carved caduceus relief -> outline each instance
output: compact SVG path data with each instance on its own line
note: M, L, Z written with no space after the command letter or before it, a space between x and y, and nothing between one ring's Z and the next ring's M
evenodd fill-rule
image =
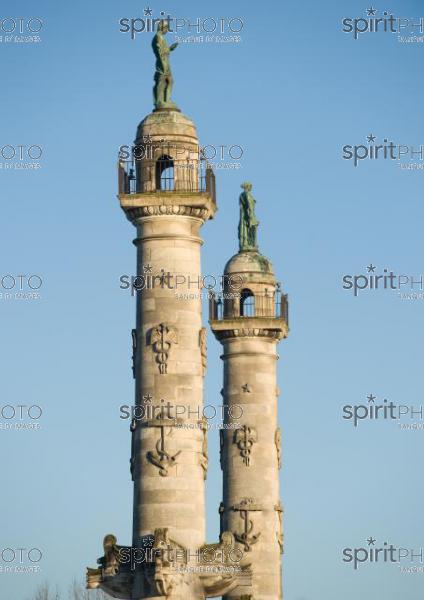
M175 328L165 323L160 323L157 327L153 328L150 333L150 339L149 341L152 346L153 352L156 352L156 361L159 366L159 370L160 374L167 374L167 365L170 351L172 344L177 344L178 342L177 332Z
M257 440L257 433L255 429L246 425L241 428L235 430L234 435L234 442L240 450L240 455L242 456L244 464L249 467L250 463L250 456L253 445Z
M176 460L181 451L179 451L175 454L173 456L167 452L166 448L165 439L165 430L166 424L162 423L158 424L159 429L160 427L160 436L156 444L156 451L151 451L147 452L147 459L154 465L159 468L159 474L164 477L168 476L168 469L176 464Z

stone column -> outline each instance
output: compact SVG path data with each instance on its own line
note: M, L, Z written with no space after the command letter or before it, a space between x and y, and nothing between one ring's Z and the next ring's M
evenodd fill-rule
M203 403L203 333L201 315L200 262L201 239L198 232L204 220L198 216L192 216L190 208L177 204L178 198L173 196L173 205L166 211L171 214L157 214L137 218L137 274L143 277L148 289L137 291L137 322L134 337L134 371L136 382L136 405L143 408L143 419L133 422L132 470L134 492L133 546L142 548L145 537L153 535L156 529L167 529L170 538L194 554L205 541L204 481L207 465L205 439L206 433L201 427ZM143 591L136 586L135 594ZM189 296L180 299L179 294Z
M135 402L139 417L131 425L132 435L131 471L134 483L133 527L133 547L143 547L148 537L156 534L171 541L172 545L186 549L192 557L205 541L205 515L204 482L207 466L206 433L202 423L205 352L205 333L201 318L201 299L200 228L206 220L213 217L216 207L214 198L198 184L200 178L197 135L194 124L179 111L164 110L148 115L139 126L135 144L143 146L145 158L135 164L137 186L134 194L120 194L121 206L136 229L138 288L136 326L133 332L133 368L135 379ZM153 575L149 575L147 567L136 571L134 576L133 599L140 600L156 594L188 599L199 599L199 578L177 578L170 572L163 576L167 589L158 580L166 570L158 564ZM170 170L169 180L163 189L160 177L164 159Z
M239 331L240 337L231 337L223 340L224 384L224 404L228 404L228 423L238 424L239 429L223 429L222 434L223 495L223 527L234 534L248 561L252 561L253 580L252 587L244 590L239 587L224 597L229 600L238 600L244 595L256 600L276 600L281 598L281 573L280 554L282 550L281 513L279 490L280 436L277 422L276 353L276 339L263 334Z
M281 569L281 556L283 548L282 513L279 491L279 471L281 464L281 436L277 420L277 404L279 392L277 385L277 343L288 335L288 326L285 308L270 262L256 250L239 251L226 265L224 279L224 298L211 303L211 328L223 347L222 359L224 366L223 401L227 406L225 427L221 432L221 464L223 472L223 501L220 506L221 531L227 530L232 533L244 554L244 563L250 563L253 575L251 583L239 585L225 595L225 600L280 600L282 596ZM217 306L223 307L222 314Z
M161 426L170 417L177 417L181 420L197 423L203 406L203 377L201 347L201 303L199 289L194 299L177 299L175 289L169 289L166 280L163 286L157 278L153 288L137 292L136 351L135 355L136 403L144 406L145 419L139 422L134 432L133 458L134 496L134 544L138 544L141 536L152 534L156 528L169 528L170 537L193 550L204 543L204 472L201 461L204 435L201 429L176 427L175 419L169 419L170 426ZM173 216L159 215L137 219L137 273L149 281L163 270L171 273L169 284L175 287L175 273L195 281L200 277L200 239L198 232L203 221L199 218L182 215ZM179 284L178 293L188 293L187 284ZM173 408L158 410L169 401ZM156 419L161 413L166 419Z

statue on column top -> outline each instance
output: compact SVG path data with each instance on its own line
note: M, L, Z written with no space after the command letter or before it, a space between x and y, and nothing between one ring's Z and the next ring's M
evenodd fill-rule
M176 42L169 47L164 37L169 30L168 24L166 20L161 20L158 24L156 33L152 41L152 46L156 59L154 80L155 84L153 89L154 103L156 109L163 108L176 108L176 104L171 101L171 96L173 84L173 79L169 59L170 53L179 45Z
M239 195L240 214L240 218L238 230L239 244L239 251L253 250L257 250L257 228L260 222L256 219L255 212L255 207L256 201L251 192L252 188L252 184L248 182L244 182L241 186L244 191Z

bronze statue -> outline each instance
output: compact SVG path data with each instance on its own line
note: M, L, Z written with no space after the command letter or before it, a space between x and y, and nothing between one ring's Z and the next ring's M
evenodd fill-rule
M238 230L239 244L239 251L252 250L257 250L257 242L256 238L257 234L257 228L260 222L256 219L255 212L255 206L256 202L251 192L252 188L252 184L248 182L244 182L241 186L244 191L240 195L239 199L240 211L240 218Z
M171 96L173 83L173 79L169 59L169 55L179 44L174 42L169 48L164 36L169 30L168 24L166 20L162 20L158 23L157 32L152 41L152 45L153 51L156 57L155 73L154 78L155 84L153 89L154 103L156 109L163 108L175 108L176 106L171 100Z

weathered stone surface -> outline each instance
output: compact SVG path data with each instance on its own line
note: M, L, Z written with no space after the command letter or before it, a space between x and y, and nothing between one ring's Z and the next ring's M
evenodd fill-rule
M201 286L193 288L189 281L200 280L201 227L216 211L214 186L203 186L198 176L200 159L196 128L190 119L177 110L158 110L145 118L138 127L135 144L145 147L146 158L135 163L134 178L123 172L125 186L120 189L119 202L127 217L136 228L137 275L143 276L147 265L151 275L159 277L165 273L184 276L177 289L171 285L148 286L136 293L136 324L132 337L136 405L160 408L162 401L186 407L186 414L151 416L131 424L131 473L134 483L133 548L118 546L114 536L105 536L104 555L98 562L100 568L88 570L87 580L89 589L101 588L114 597L129 600L202 600L223 595L227 600L278 600L282 599L280 563L283 548L282 509L279 498L278 470L281 465L280 435L277 423L277 387L276 383L277 343L289 334L286 319L274 316L272 303L277 287L271 263L256 250L256 230L250 231L253 222L245 220L248 251L237 253L227 264L224 274L239 276L253 297L262 297L262 315L244 317L240 313L240 297L225 303L226 318L210 320L213 332L223 346L224 380L222 395L224 404L243 408L239 419L227 415L226 424L239 423L241 430L225 429L220 434L224 490L220 511L221 533L220 543L205 545L205 479L208 467L207 431L202 417L204 376L206 369L206 332L202 323ZM229 548L243 551L239 572L208 572L206 563L195 559L197 550L227 552ZM159 555L132 568L122 559L121 552L144 548L148 539ZM158 188L164 152L174 168L173 189L165 191ZM191 556L182 572L162 553L168 549L187 550ZM234 566L234 562L226 561L224 566ZM187 296L179 300L177 293Z
M259 316L240 316L232 318L225 314L226 310L233 311L227 304L224 308L224 318L210 321L213 332L223 346L224 380L223 392L224 402L233 408L228 412L239 415L242 408L242 416L238 419L228 417L226 423L237 424L242 428L236 432L225 430L221 432L221 463L223 471L224 491L221 511L221 528L232 532L252 564L252 582L250 586L242 585L236 587L223 597L227 600L239 600L243 598L266 600L280 600L282 596L281 569L281 555L283 542L282 523L282 511L279 496L279 482L280 440L277 419L276 369L278 357L277 342L288 335L288 326L283 318ZM247 252L242 251L228 262L225 271L226 275L238 275L243 277L242 287L251 290L254 295L265 295L265 290L272 295L276 288L276 282L270 262L255 251Z

